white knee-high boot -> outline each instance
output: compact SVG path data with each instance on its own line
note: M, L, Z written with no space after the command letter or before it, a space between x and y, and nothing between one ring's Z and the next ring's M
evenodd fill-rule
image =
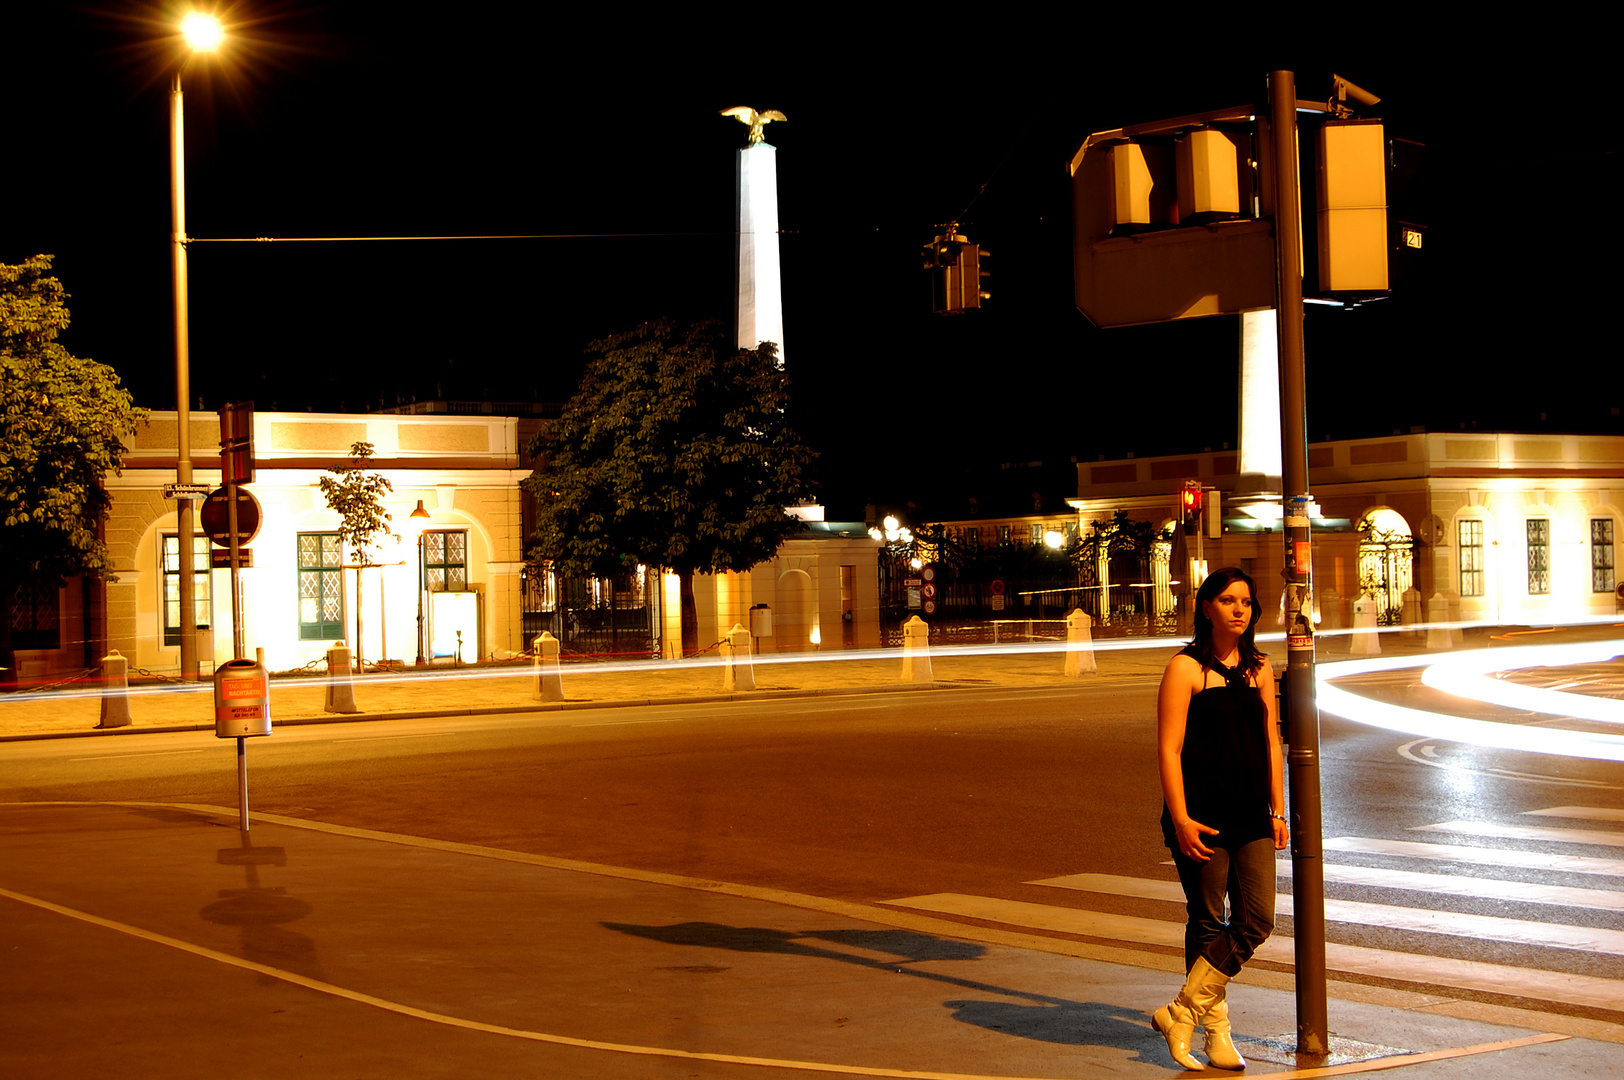
M1219 987L1219 996L1198 1019L1204 1031L1205 1049L1210 1064L1217 1068L1232 1070L1245 1069L1247 1064L1234 1045L1231 1027L1228 1017L1225 987Z
M1176 1063L1189 1070L1199 1070L1204 1067L1189 1051L1196 1025L1215 1000L1221 1000L1228 978L1212 966L1202 957L1198 957L1177 997L1153 1015L1153 1025L1166 1039L1169 1051Z

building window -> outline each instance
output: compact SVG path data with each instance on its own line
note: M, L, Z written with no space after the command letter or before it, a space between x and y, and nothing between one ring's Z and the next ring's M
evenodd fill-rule
M467 590L467 532L463 530L438 530L424 532L424 584L427 592L462 591Z
M1484 535L1483 520L1469 519L1458 522L1459 569L1460 573L1459 592L1462 597L1480 597L1484 595Z
M1613 518L1591 519L1590 525L1591 547L1592 592L1609 593L1614 591L1616 582L1615 569L1615 535Z
M1528 593L1532 595L1541 595L1550 593L1550 519L1528 519L1526 523L1527 549L1527 571Z
M296 536L298 572L298 602L299 636L301 640L338 640L344 637L344 614L342 572L342 544L338 533L301 533Z
M1032 546L1037 547L1043 546L1045 530L1044 525L1040 523L1033 523L1030 527L1030 541Z
M11 619L12 643L15 650L55 650L61 647L60 636L59 588L32 580L19 583L14 592Z
M165 646L179 646L182 626L181 613L179 551L179 538L177 534L162 534L162 592L163 642ZM193 533L194 606L194 627L211 626L211 598L210 594L211 542L205 534Z
M997 526L998 534L998 542L1000 546L1007 546L1011 543L1010 526L1006 524Z

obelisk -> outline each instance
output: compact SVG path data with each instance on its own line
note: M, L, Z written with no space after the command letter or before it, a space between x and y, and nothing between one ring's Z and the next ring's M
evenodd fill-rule
M754 349L763 342L773 342L777 347L778 367L783 368L785 357L777 210L776 148L764 141L762 130L765 123L786 120L777 110L762 111L741 107L723 111L723 115L732 115L751 128L748 144L738 151L736 199L737 220L736 305L736 335L739 349Z
M1274 308L1242 313L1238 483L1232 499L1237 506L1259 503L1278 503L1281 490L1282 462L1279 355L1276 327L1277 317Z

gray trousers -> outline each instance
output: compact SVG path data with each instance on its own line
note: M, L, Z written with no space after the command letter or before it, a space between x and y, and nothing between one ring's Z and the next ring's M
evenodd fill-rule
M1216 846L1208 862L1195 862L1174 848L1173 857L1187 901L1187 924L1185 934L1186 971L1193 967L1197 957L1205 957L1211 966L1233 979L1273 930L1276 898L1276 858L1273 838L1261 838L1232 850Z

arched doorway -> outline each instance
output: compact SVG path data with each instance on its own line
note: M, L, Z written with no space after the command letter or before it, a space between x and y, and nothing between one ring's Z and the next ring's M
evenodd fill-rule
M773 646L778 651L805 651L811 648L811 630L817 619L816 594L811 576L803 570L791 569L782 573L777 583L778 610L773 613Z
M1414 541L1408 522L1395 511L1384 507L1368 511L1359 521L1357 527L1360 537L1358 561L1360 591L1377 602L1378 625L1396 625L1402 620L1403 594L1412 586Z

